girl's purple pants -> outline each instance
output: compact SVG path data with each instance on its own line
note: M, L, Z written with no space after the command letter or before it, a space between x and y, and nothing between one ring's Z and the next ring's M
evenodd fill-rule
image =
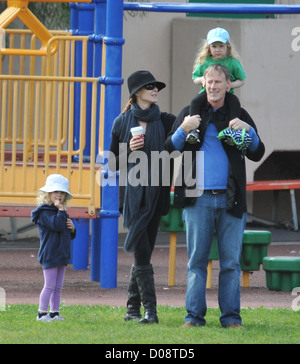
M66 266L57 267L43 270L44 278L44 286L40 296L39 312L47 312L50 303L50 312L59 312L60 304L61 293L63 285L66 268Z

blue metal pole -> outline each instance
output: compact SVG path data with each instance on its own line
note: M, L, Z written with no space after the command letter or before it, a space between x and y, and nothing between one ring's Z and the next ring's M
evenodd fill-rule
M94 18L95 4L89 4L77 3L73 5L77 10L77 18L76 16L77 27L72 29L74 35L81 35L88 36L94 33ZM77 83L75 84L74 121L74 148L79 150L80 144L80 123L81 105L80 101L81 97L81 85ZM92 95L91 85L87 85L86 111L86 145L83 153L85 161L89 161L91 138L90 132L91 128L91 93ZM75 76L80 77L82 76L82 44L76 41L75 50ZM89 42L88 45L87 64L87 68L86 72L88 78L93 76L93 43ZM75 162L79 157L74 157Z
M76 237L72 242L71 248L72 258L73 270L87 270L89 265L89 219L74 219L73 222L77 230Z
M94 43L95 41L95 53L94 72L94 76L96 77L101 76L102 62L102 39L106 32L106 20L107 4L107 0L93 0L95 4L95 33L94 31L95 38Z
M107 17L106 36L104 40L106 47L106 75L100 79L100 82L105 84L105 114L104 137L104 151L109 151L111 129L115 118L119 115L121 106L121 86L123 82L122 75L122 47L124 43L123 34L123 0L107 0ZM107 171L103 171L102 178L108 178L108 183L102 187L102 209L100 213L101 221L101 262L100 266L101 288L117 288L117 268L118 246L118 218L120 215L118 207L118 187L116 184L116 174L112 174Z
M102 39L106 31L106 6L107 0L94 0L95 6L95 32L93 41L95 42L94 67L94 77L100 77L102 68ZM100 217L92 220L91 225L91 281L100 282L101 279L100 274L101 248L101 221ZM101 86L99 82L98 88L97 113L97 120L99 120L100 106L100 98ZM96 136L96 156L98 152L99 138L99 123L97 123Z
M97 219L92 219L91 224L91 272L90 276L92 281L96 282L100 282L100 272L101 250L101 222L100 218L95 218Z
M243 14L247 13L252 14L295 14L300 13L300 5L292 5L250 4L231 4L193 3L183 4L185 3L152 3L124 2L124 10L129 11L165 12L190 13L230 13Z
M77 7L75 3L69 3L70 11L70 29L72 32L72 34L74 34L78 28L78 11Z
M86 226L89 226L89 220L83 219L79 219L75 224L77 228L77 236L73 243L72 257L74 270L81 269L87 269L88 265L89 241L90 233ZM71 27L73 35L89 35L94 33L94 16L95 4L81 4L77 3L71 5ZM79 150L80 144L80 138L81 92L81 85L78 83L75 84L74 107L74 148ZM89 161L91 140L91 98L92 92L91 85L87 85L86 110L83 111L86 113L86 142L84 152L83 150L84 159ZM82 77L82 45L80 42L76 42L75 49L75 76ZM87 77L93 77L93 44L89 42L87 53ZM78 157L74 157L74 161L78 161Z
M94 51L95 51L94 56L94 77L101 77L102 65L102 41L104 36L106 32L106 20L107 0L94 0L95 6L95 30L93 40L95 44ZM98 95L97 106L97 120L99 120L100 108L101 86L99 82L98 86L98 90L97 95ZM99 125L97 125L96 138L96 156L98 152L99 138Z

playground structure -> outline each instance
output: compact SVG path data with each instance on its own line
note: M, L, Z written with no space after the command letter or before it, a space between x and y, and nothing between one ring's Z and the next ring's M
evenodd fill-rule
M50 173L61 173L69 179L72 193L74 197L70 204L69 213L77 221L79 233L73 251L73 260L79 259L79 265L86 266L86 254L81 254L89 246L89 230L81 227L86 219L92 219L91 240L91 280L100 282L102 288L116 288L117 281L118 217L119 219L117 188L113 183L105 183L100 190L100 181L114 179L118 176L105 169L105 156L103 152L109 150L110 132L114 118L119 114L122 79L123 10L137 11L217 13L223 12L234 13L256 13L281 14L300 13L300 6L287 5L211 4L126 3L121 0L98 0L92 3L86 2L71 4L71 32L47 31L27 9L28 1L8 1L8 9L0 15L0 28L5 29L14 17L19 17L30 30L5 30L8 48L1 48L0 74L1 119L0 216L15 217L28 217L35 203L36 192ZM3 74L2 62L8 59L9 74ZM19 60L20 68L16 73L14 67L16 56ZM15 43L16 33L20 39L19 48ZM25 49L29 37L30 49Z
M116 271L117 260L118 220L117 188L101 189L105 197L101 202L100 182L98 176L101 168L95 164L98 152L109 149L109 138L112 122L120 110L120 87L123 82L121 75L121 58L123 10L106 21L106 13L113 14L115 6L121 9L124 1L104 1L93 3L75 3L71 5L71 31L67 32L48 31L27 8L28 2L20 1L8 2L8 7L0 17L1 28L5 30L6 47L1 49L1 127L0 216L15 217L29 217L32 209L36 203L36 194L39 187L43 185L48 174L60 173L69 179L73 197L68 212L78 226L78 236L73 247L73 264L87 267L83 251L89 248L89 231L84 224L85 219L92 219L92 247L91 280L100 281L103 288L116 287L116 274L109 274ZM4 29L17 16L30 30ZM7 62L8 73L4 74L3 62ZM104 120L110 120L109 125L105 126ZM109 231L109 234L101 234L100 231ZM17 63L20 69L15 70Z

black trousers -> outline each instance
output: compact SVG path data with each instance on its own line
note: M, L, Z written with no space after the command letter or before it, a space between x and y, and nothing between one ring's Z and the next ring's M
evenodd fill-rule
M140 240L136 245L134 252L135 263L133 264L136 266L145 265L149 265L151 260L152 254L154 249L158 231L161 218L161 214L158 210L156 212L146 228Z

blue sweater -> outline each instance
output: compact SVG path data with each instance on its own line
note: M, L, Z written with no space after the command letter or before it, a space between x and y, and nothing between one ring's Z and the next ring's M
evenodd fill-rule
M226 189L228 181L228 172L229 168L228 158L223 148L221 141L217 138L218 132L215 126L209 122L203 144L199 151L204 151L204 167L203 171L204 181L204 186L198 186L204 190L217 189ZM173 135L171 140L176 150L181 151L184 147L186 136L187 136L180 125ZM252 139L252 143L249 147L249 152L255 152L259 143L259 139L253 127L250 127L249 134Z
M38 260L43 267L43 269L47 269L66 265L69 263L71 256L71 239L74 239L76 235L76 230L73 234L66 226L68 215L65 211L60 211L53 205L44 204L39 206L31 212L31 218L34 223L38 225L40 240L40 247L38 255Z

